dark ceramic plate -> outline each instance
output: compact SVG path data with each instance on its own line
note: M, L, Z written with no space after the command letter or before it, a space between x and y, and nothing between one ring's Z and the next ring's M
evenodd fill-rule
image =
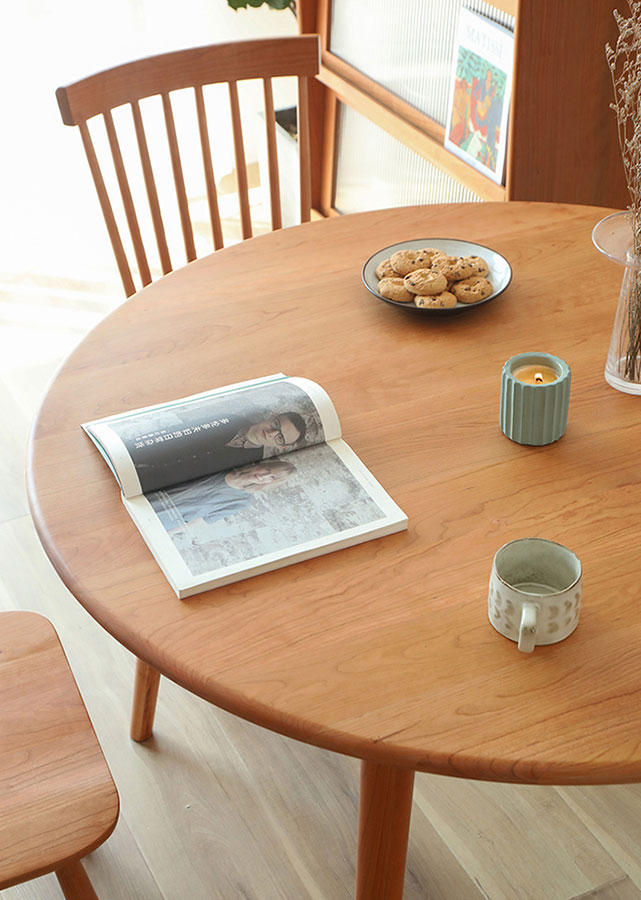
M476 243L453 239L424 238L423 239L404 241L381 249L368 259L362 270L362 281L374 296L388 304L424 315L433 316L456 314L474 309L490 302L504 292L510 283L512 276L511 266L501 254L487 247ZM403 303L382 297L377 291L378 281L375 272L378 265L399 249L420 249L430 247L437 248L452 256L464 256L473 255L482 257L487 262L489 269L488 277L494 289L492 294L484 300L474 304L463 304L459 302L455 307L447 309L417 307L414 303Z

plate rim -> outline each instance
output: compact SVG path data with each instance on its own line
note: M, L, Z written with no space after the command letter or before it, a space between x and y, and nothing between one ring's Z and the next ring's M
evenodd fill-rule
M380 248L372 254L364 263L361 270L361 280L369 292L378 299L396 307L403 308L414 312L441 315L458 314L466 310L474 309L494 300L506 291L512 281L513 270L509 260L501 253L486 245L477 242L458 238L432 237L430 238L414 238L396 242L385 247ZM405 303L385 298L372 288L365 278L365 270L375 256L394 247L401 248L411 243L421 243L430 241L439 242L451 242L459 244L467 244L489 251L502 259L507 267L509 276L505 284L502 288L483 300L473 304L461 304L459 300L456 307L443 308L418 307L413 303Z

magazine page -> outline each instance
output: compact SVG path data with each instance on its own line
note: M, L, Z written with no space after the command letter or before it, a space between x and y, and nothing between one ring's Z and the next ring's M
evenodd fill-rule
M130 497L273 457L340 436L340 426L334 406L324 390L312 381L280 374L238 384L88 423L82 426L97 446L116 475L124 496Z
M294 451L282 458L265 460L123 501L172 587L182 597L337 549L406 528L408 519L344 441L339 440Z
M460 11L451 78L450 96L444 143L445 147L498 184L502 184L507 143L507 129L511 90L514 44L514 37L512 32L482 15L464 7Z

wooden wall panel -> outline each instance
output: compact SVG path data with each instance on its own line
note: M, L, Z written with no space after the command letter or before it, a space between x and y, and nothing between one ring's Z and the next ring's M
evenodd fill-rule
M614 114L609 105L613 98L611 81L604 50L606 41L615 43L617 31L612 13L614 0L520 0L517 16L515 66L507 163L507 199L586 203L614 207L627 206L628 198L618 144Z

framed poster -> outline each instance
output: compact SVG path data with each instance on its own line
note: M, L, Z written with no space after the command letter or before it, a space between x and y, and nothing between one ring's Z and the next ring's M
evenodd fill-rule
M503 179L507 140L507 127L511 89L514 37L512 32L481 15L463 7L460 12L452 69L449 101L444 144L446 148L500 185Z

